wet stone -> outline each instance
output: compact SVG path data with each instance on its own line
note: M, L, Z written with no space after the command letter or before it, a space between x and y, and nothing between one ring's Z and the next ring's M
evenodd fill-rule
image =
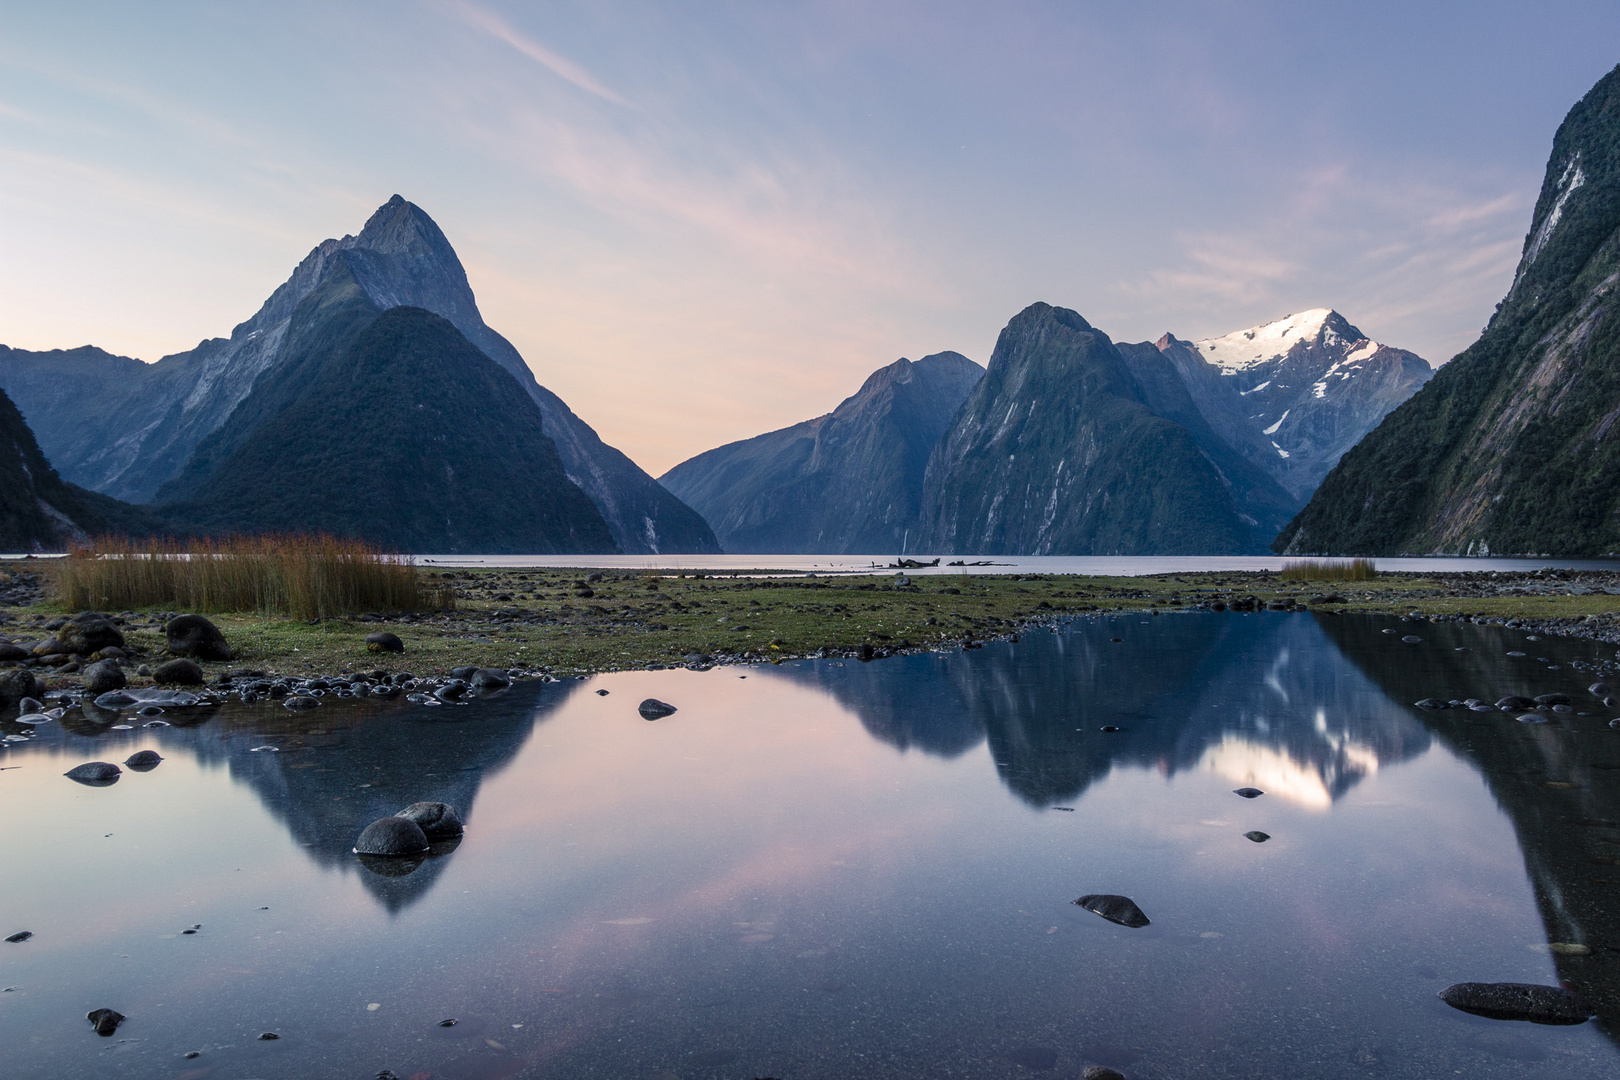
M1577 993L1558 986L1515 983L1458 983L1446 988L1437 995L1450 1006L1464 1012L1493 1019L1522 1021L1552 1025L1572 1025L1585 1023L1591 1015L1590 1009Z
M116 782L122 771L117 765L106 762L95 761L82 764L64 774L68 778L80 783L95 786L103 786Z
M1416 707L1433 710L1445 709L1451 707L1448 701L1432 697L1427 697L1415 702Z
M1088 1066L1082 1074L1082 1080L1125 1080L1124 1074L1110 1067L1104 1066Z
M6 943L20 943L29 940L34 934L29 931L21 931L5 938Z
M416 822L408 818L396 816L375 820L363 830L354 846L355 853L363 855L392 856L409 855L425 851L429 846L426 834Z
M427 838L434 839L461 835L464 831L463 823L454 807L441 802L424 801L415 803L398 812L397 817L409 820L417 824Z
M1246 838L1255 843L1263 843L1271 839L1270 835L1262 831L1254 830L1243 834Z
M1233 793L1247 799L1253 799L1259 797L1265 793L1262 790L1251 787L1242 787L1244 788L1234 789Z
M124 763L126 767L136 771L145 772L155 768L163 759L158 753L152 750L142 750L130 756Z
M675 706L654 698L649 698L642 701L638 707L638 711L643 718L650 721L660 719L671 715L678 711Z
M181 658L164 663L153 671L152 676L158 684L168 685L201 686L205 682L204 674L200 666L192 660Z
M1150 925L1150 920L1135 902L1125 896L1114 894L1088 894L1080 897L1073 903L1114 923L1131 928L1140 928Z
M113 1009L99 1008L86 1013L86 1018L94 1027L97 1034L104 1037L112 1036L117 1028L127 1017Z

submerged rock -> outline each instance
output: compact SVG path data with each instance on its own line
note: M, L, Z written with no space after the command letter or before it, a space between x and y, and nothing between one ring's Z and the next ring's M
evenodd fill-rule
M231 650L224 636L212 622L201 615L185 614L170 620L165 629L168 650L179 656L208 661L227 661L233 658Z
M106 785L117 781L122 771L117 765L106 762L95 761L81 764L63 775L79 783L90 785Z
M638 707L638 711L643 718L650 721L669 716L678 711L674 706L654 698L647 698Z
M1556 1025L1573 1025L1585 1023L1592 1013L1582 998L1574 992L1558 986L1516 983L1457 983L1439 992L1438 996L1450 1006L1461 1011L1493 1019L1527 1021L1533 1023Z
M1549 717L1543 714L1531 712L1522 714L1517 717L1518 722L1525 724L1543 724L1549 722Z
M405 817L395 816L376 820L366 827L360 835L354 847L355 853L363 855L392 856L410 855L426 851L430 845L423 830L415 821Z
M396 635L390 632L382 631L368 635L365 639L365 644L368 650L375 653L402 653L406 650L403 641Z
M1139 928L1150 925L1150 920L1135 902L1124 896L1113 894L1086 894L1072 903L1115 923L1132 928Z
M93 1010L86 1014L86 1019L94 1025L97 1034L104 1037L113 1035L120 1023L127 1019L124 1015L112 1009L101 1008Z
M320 700L307 694L301 694L288 697L283 703L286 708L294 710L305 710L320 707Z
M1245 832L1244 837L1255 843L1263 843L1271 839L1270 835L1262 831L1256 830Z
M498 669L484 668L476 671L469 680L474 689L486 692L511 687L511 678L503 671Z
M394 816L415 822L427 838L434 839L461 835L465 829L463 823L454 807L441 802L425 801L414 803L399 812Z
M182 658L166 662L154 670L152 676L158 684L193 686L202 686L205 681L204 673L199 665L192 660Z
M133 770L145 772L155 768L163 759L157 752L150 750L142 750L132 755L124 762L125 766Z
M1234 789L1233 793L1247 799L1253 799L1259 797L1265 793L1262 790L1251 787L1242 787L1244 788Z

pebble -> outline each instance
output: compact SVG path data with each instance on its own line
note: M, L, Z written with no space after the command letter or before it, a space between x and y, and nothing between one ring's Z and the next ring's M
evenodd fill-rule
M1258 830L1253 830L1243 834L1245 837L1255 843L1263 843L1271 838L1269 834Z
M1234 789L1233 793L1247 799L1253 799L1259 797L1265 793L1262 790L1251 787L1242 787L1244 788Z
M1127 897L1115 894L1087 894L1072 902L1114 923L1132 928L1140 928L1150 925L1150 920L1135 902Z
M1088 1066L1082 1074L1082 1080L1125 1080L1125 1075L1112 1068L1105 1066Z
M1517 719L1520 723L1527 724L1543 724L1549 722L1548 717L1538 713L1526 713L1518 716Z
M29 940L34 934L29 931L21 931L5 938L6 943L20 943Z
M1110 725L1102 725L1099 730L1106 733L1115 733L1120 731L1122 729L1117 725Z
M376 820L364 829L357 840L353 849L356 854L369 855L395 856L416 854L428 850L429 844L425 832L415 821L405 817L394 816Z
M264 1032L257 1037L261 1041L271 1041L278 1040L282 1037L274 1032Z
M651 721L663 718L673 714L677 711L676 707L667 703L654 698L648 698L641 702L637 710L645 720Z
M1406 635L1401 637L1401 642L1410 644L1421 643L1423 639L1421 637L1414 635Z
M163 759L158 753L152 750L142 750L132 755L124 761L124 765L131 769L139 771L149 771L157 766Z

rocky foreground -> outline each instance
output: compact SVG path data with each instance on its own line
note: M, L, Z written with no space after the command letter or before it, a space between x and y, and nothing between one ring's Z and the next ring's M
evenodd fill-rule
M129 689L287 681L289 687L317 678L403 685L402 674L436 682L421 689L430 694L448 680L481 672L567 676L602 671L838 656L866 660L925 650L972 648L1061 620L1123 611L1376 612L1436 619L1466 619L1620 643L1620 571L1475 572L1438 574L1385 573L1367 582L1297 582L1269 572L1188 573L1132 578L1047 575L809 576L765 569L716 575L693 572L524 569L431 571L453 588L455 609L429 612L379 612L315 622L242 614L210 614L226 651L197 650L173 635L179 611L106 611L94 635L52 601L45 559L0 563L0 678L10 669L29 672L46 689Z

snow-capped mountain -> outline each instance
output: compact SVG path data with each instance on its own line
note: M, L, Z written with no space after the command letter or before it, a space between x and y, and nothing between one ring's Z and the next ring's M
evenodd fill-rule
M1155 344L1178 369L1209 424L1246 457L1267 468L1289 492L1303 499L1310 495L1343 454L1434 375L1431 366L1415 353L1373 341L1334 310L1320 307L1216 338L1188 342L1167 334Z

